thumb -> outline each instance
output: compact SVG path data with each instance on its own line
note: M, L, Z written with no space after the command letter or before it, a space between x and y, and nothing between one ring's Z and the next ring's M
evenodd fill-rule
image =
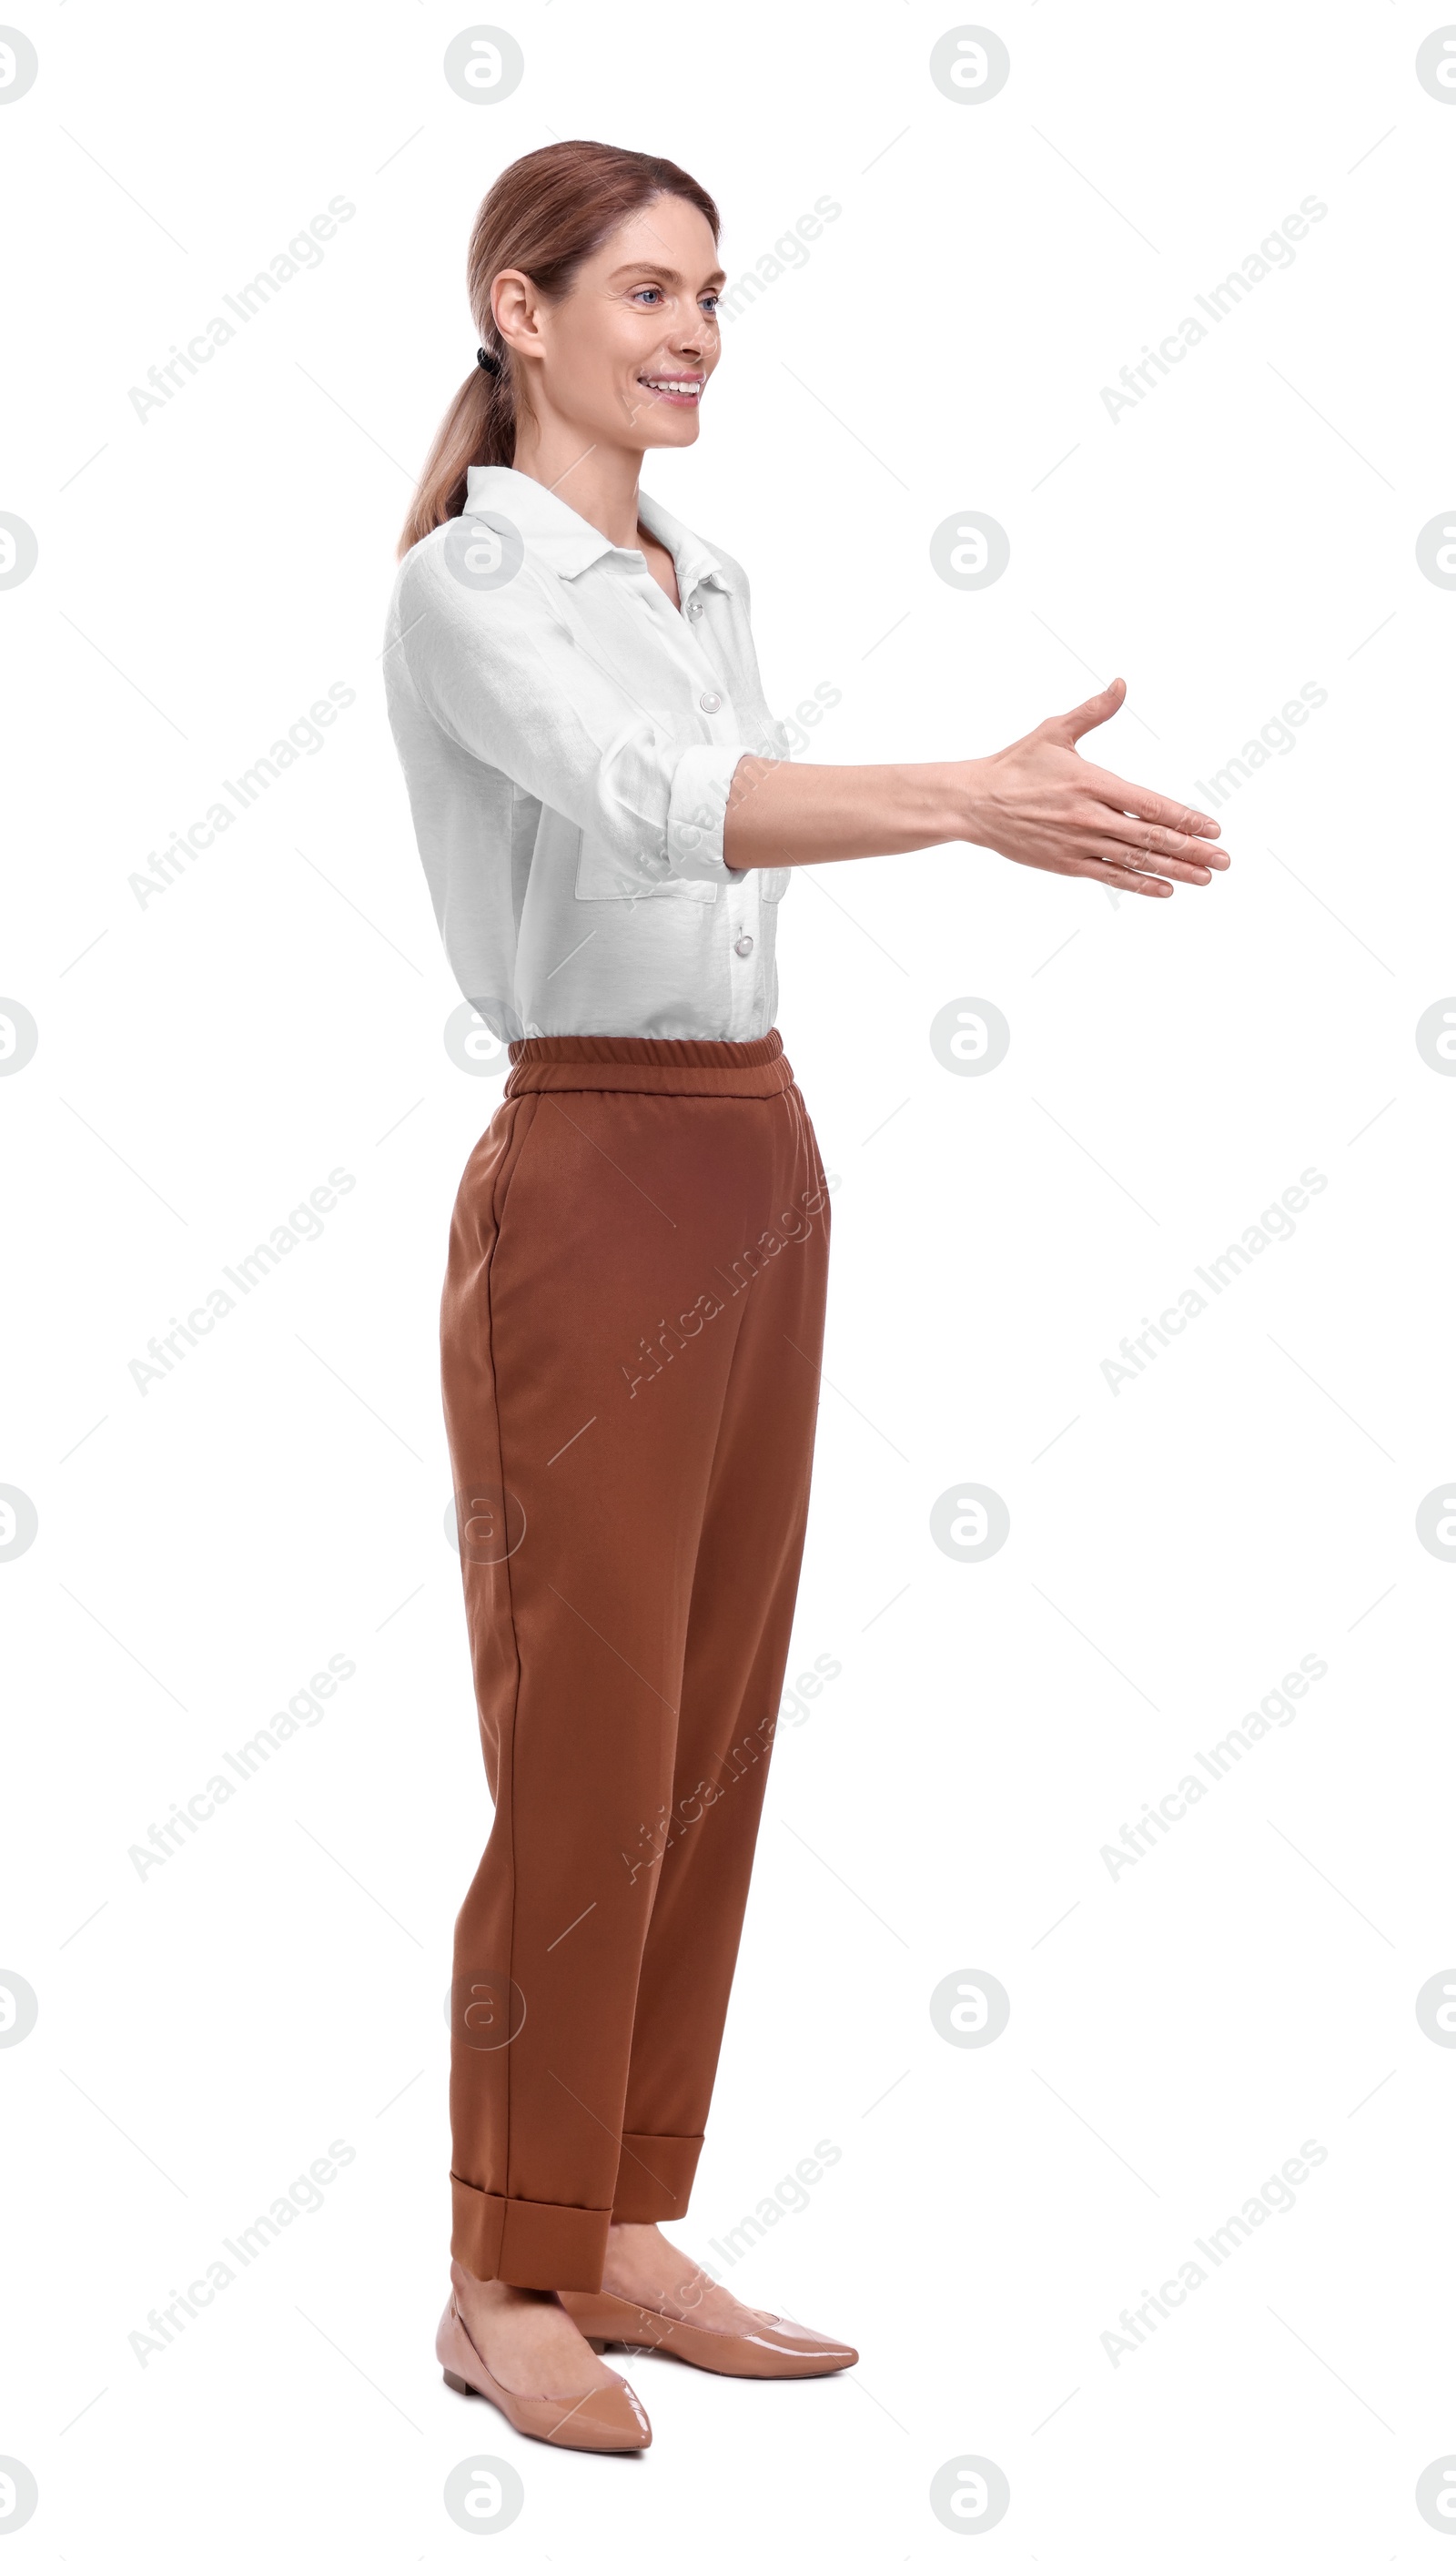
M1054 716L1052 726L1060 733L1065 744L1071 745L1089 731L1109 720L1119 710L1126 695L1125 681L1119 677L1113 679L1103 690L1062 715Z

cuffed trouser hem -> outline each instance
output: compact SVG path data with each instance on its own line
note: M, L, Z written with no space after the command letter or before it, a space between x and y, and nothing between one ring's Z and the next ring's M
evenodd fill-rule
M478 2189L452 2173L452 2255L473 2275L529 2289L594 2292L599 2288L612 2208L585 2209L508 2197Z
M616 2222L654 2223L686 2216L704 2137L639 2134L629 2131L622 2134L617 2182L610 2218Z

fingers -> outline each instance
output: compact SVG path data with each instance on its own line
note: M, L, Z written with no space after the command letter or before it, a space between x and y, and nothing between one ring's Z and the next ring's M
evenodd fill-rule
M1103 870L1115 870L1162 878L1200 887L1211 885L1213 872L1197 859L1142 854L1130 846L1124 850L1110 847L1099 836L1089 835L1076 840L1072 849L1076 860L1097 862Z
M1100 692L1062 715L1054 716L1049 726L1057 732L1068 746L1095 727L1108 721L1120 707L1126 692L1125 682L1120 677L1113 680Z
M1113 859L1159 868L1166 864L1182 872L1192 866L1202 879L1211 869L1226 869L1230 859L1224 850L1169 826L1153 824L1118 812L1110 816L1099 811L1090 832L1099 840L1097 850L1108 853Z
M1076 862L1067 876L1099 881L1103 886L1144 896L1166 898L1173 894L1173 882L1156 874L1125 869L1109 861L1090 859Z
M1222 832L1218 822L1211 815L1175 801L1096 767L1084 768L1085 786L1097 799L1121 814L1126 813L1149 824L1191 835L1215 838Z

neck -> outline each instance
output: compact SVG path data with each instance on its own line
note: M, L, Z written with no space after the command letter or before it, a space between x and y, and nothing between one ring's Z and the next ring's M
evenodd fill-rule
M592 443L564 422L549 422L543 431L523 420L513 467L547 486L578 515L620 548L639 548L638 522L640 450Z

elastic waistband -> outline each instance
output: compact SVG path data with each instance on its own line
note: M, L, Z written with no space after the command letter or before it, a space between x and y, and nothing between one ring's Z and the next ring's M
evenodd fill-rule
M511 1068L504 1090L504 1100L535 1092L598 1091L739 1099L767 1099L789 1090L795 1079L775 1029L758 1040L744 1042L596 1035L535 1037L510 1043Z

